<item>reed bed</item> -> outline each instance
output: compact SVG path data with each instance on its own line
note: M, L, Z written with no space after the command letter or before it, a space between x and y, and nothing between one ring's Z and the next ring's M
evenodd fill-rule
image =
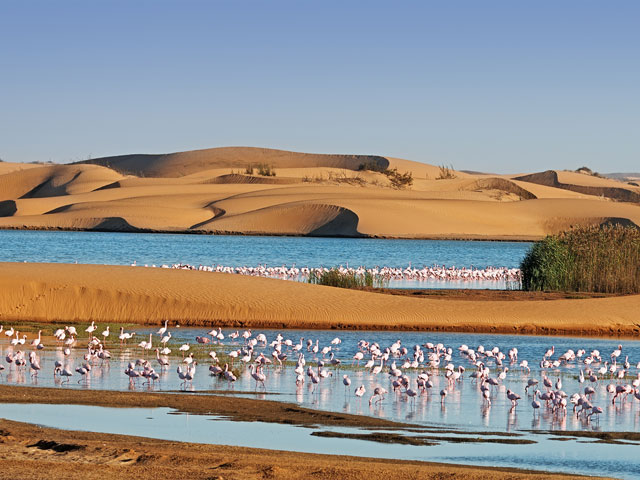
M388 284L388 280L379 275L374 275L369 272L360 273L352 272L342 272L335 268L319 273L313 270L309 274L308 283L312 284L336 287L341 288L348 288L355 289L369 287L384 287Z
M549 236L533 245L521 264L523 290L547 290L620 294L640 293L640 229L634 226L605 225L603 226L580 227L553 236Z

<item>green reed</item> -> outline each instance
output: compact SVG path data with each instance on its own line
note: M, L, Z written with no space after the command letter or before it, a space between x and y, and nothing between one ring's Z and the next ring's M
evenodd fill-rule
M640 293L640 231L636 226L604 225L602 226L579 227L553 236L549 236L533 245L521 263L522 277L522 289L527 290L547 290L627 294L632 293Z
M343 288L351 288L353 289L369 287L383 287L387 285L388 281L381 276L371 274L369 271L362 274L354 273L344 273L335 268L319 273L315 271L311 271L308 278L308 283Z

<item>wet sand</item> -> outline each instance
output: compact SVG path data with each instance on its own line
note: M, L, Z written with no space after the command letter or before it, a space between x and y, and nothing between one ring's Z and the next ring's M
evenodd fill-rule
M255 421L307 426L316 425L330 426L387 428L402 429L416 426L366 416L345 414L336 412L327 412L300 407L295 404L259 399L250 399L218 395L196 394L185 392L175 394L144 392L126 392L99 390L83 390L59 388L25 387L18 387L7 385L0 385L0 403L36 403L103 406L104 407L140 407L145 408L168 407L186 413L215 415L236 421Z
M0 457L2 465L0 479L58 479L71 480L136 478L157 480L182 478L199 479L296 479L305 478L328 479L393 478L420 479L445 479L529 480L583 478L576 475L552 474L522 470L451 465L447 464L314 454L236 447L173 442L139 437L53 429L0 419Z
M637 336L640 332L640 323L636 314L640 309L640 295L599 298L586 295L545 296L497 293L444 295L440 294L391 295L321 286L289 281L218 273L139 267L59 264L1 263L0 268L0 322L6 326L27 322L67 324L95 321L101 323L133 323L158 325L167 319L171 325L243 328L261 328L407 330L548 335L589 335L607 337ZM508 298L520 296L527 299L519 302ZM479 299L477 295L490 297Z

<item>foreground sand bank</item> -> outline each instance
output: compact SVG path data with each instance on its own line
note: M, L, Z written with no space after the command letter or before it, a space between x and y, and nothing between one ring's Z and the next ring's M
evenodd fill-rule
M0 420L0 456L2 463L0 479L32 479L39 478L71 480L136 478L157 480L183 478L196 479L262 479L266 478L289 479L311 478L325 479L397 478L414 479L451 479L532 480L576 478L576 476L514 470L510 469L458 466L434 463L325 455L213 445L183 443L128 436L51 429L24 423Z
M155 325L166 319L184 326L192 325L265 328L419 330L529 334L561 334L615 336L637 336L640 331L640 295L601 298L512 301L415 298L318 286L279 280L203 272L120 266L0 263L0 323L9 324L22 321L51 322L130 322Z

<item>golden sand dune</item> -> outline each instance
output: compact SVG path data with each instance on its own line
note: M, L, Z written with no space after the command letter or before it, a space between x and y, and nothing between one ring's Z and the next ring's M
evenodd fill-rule
M89 192L105 185L121 179L121 175L110 169L91 165L45 165L34 168L14 171L0 176L0 200L23 198L41 198Z
M292 235L330 236L360 236L357 230L358 222L358 216L351 210L338 206L327 204L296 202L297 203L272 206L233 215L225 214L205 223L198 225L197 228L204 230L223 233L234 233Z
M363 163L373 163L383 168L388 167L389 161L383 157L371 155L341 155L309 154L270 149L246 147L225 147L157 155L128 155L95 159L82 162L109 167L119 172L150 177L178 177L216 168L236 168L243 169L249 165L262 163L271 165L276 168L327 167L334 167L355 170Z
M568 190L589 195L604 197L620 201L627 202L640 203L640 187L634 187L624 183L615 180L593 176L581 173L549 170L548 171L521 176L514 178L517 180Z
M451 170L452 178L438 179L443 173L439 167L401 159L362 155L316 155L255 148L219 148L163 155L131 155L98 159L70 165L0 165L0 228L81 229L255 234L372 236L422 238L533 239L576 225L610 222L640 224L640 194L640 190L620 182L577 173L552 171L519 176L474 175ZM384 168L413 173L413 185L393 189L394 176ZM272 165L277 176L246 175L245 167L261 163ZM365 163L373 170L357 170Z
M22 163L8 162L0 162L0 175L2 175L15 171L41 167L41 164Z
M157 324L166 319L188 325L250 326L264 328L344 328L411 329L479 332L623 335L637 335L640 330L637 313L640 308L640 296L525 301L469 300L403 297L305 284L288 281L204 272L138 267L50 264L27 264L7 263L0 270L0 324L24 321L51 322L91 321L108 322L116 321Z

